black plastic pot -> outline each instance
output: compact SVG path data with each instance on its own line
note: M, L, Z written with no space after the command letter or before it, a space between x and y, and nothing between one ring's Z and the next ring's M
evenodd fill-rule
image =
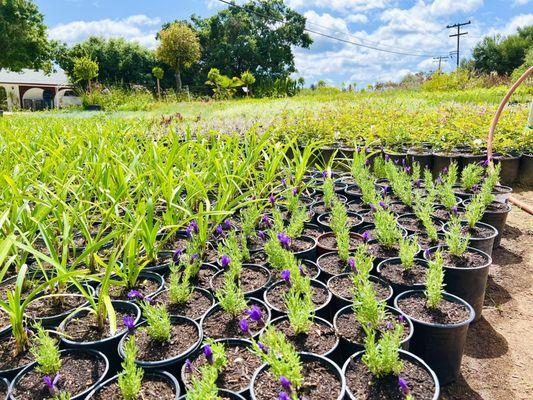
M218 339L213 342L218 343L223 343L226 349L228 346L235 347L239 347L252 348L252 341L246 339L228 338L226 339ZM184 387L185 391L191 389L185 383L186 372L185 371L186 366L187 365L183 364L180 369L180 380ZM196 350L190 355L189 359L194 362L194 360L201 356L204 347L201 347ZM250 380L250 384L236 393L246 398L249 396L249 393L251 381Z
M326 213L318 216L317 219L318 224L323 228L324 232L332 232L329 222L325 220L327 220L327 218L331 216L331 213ZM356 232L357 228L363 223L363 219L359 214L352 212L346 212L347 216L351 218L356 220L356 222L355 223L351 223L350 227L350 231L355 232Z
M197 287L193 287L193 291L202 293L205 297L209 298L211 302L211 304L209 308L213 306L215 303L215 298L211 292L205 289ZM157 302L157 298L162 294L169 290L167 289L156 294L152 299ZM197 318L190 318L198 322L199 322L205 313L203 314ZM172 314L170 311L170 315L175 315L177 314Z
M315 280L311 280L311 287L319 287L323 289L328 293L328 297L325 303L324 303L315 309L315 315L318 317L327 319L330 315L330 307L332 296L325 284L319 281ZM268 295L271 290L277 286L285 284L285 281L281 280L275 282L267 289L263 295L263 300L264 302L270 310L272 318L277 318L286 315L286 311L278 308L270 303L268 299Z
M496 229L498 233L494 240L493 248L496 248L500 246L501 239L508 215L511 210L511 206L509 203L505 203L493 202L492 205L496 204L500 205L502 209L494 207L488 206L483 215L481 221L486 224L490 225Z
M350 184L352 185L348 185L344 192L344 194L348 199L348 201L355 201L360 202L362 197L362 194L359 187L355 184Z
M481 226L484 228L492 230L494 232L488 237L484 238L470 237L469 242L469 246L472 248L477 249L491 256L494 245L495 239L499 232L492 226L482 222L478 222L475 226ZM449 223L445 223L443 227L444 232L448 232L449 228ZM461 221L462 226L468 225L466 221Z
M0 369L0 379L4 378L10 380L11 380L21 371L29 365L32 363L28 363L24 365L22 365L22 366L10 369ZM7 338L12 335L12 330L10 325L9 327L1 332L0 333L0 341L1 341Z
M385 263L390 264L401 264L401 260L398 256L398 258L392 258L384 260L378 264L376 270L381 279L391 286L393 290L393 296L396 297L400 293L405 291L414 290L423 290L425 287L425 283L411 285L407 285L393 282L387 279L381 275L381 271ZM415 258L415 262L418 263L423 264L427 267L427 260L419 258Z
M427 169L431 170L433 161L433 156L431 152L427 151L414 149L410 149L407 153L408 164L413 165L416 161L420 166L422 171L427 168Z
M445 286L448 293L452 294L459 297L470 305L475 312L475 321L479 320L481 316L484 300L489 268L492 263L492 258L487 254L477 249L468 247L467 250L480 253L486 258L487 262L483 265L476 268L459 268L452 266L444 265L445 270L444 277ZM436 251L439 247L434 247L429 249L430 254ZM447 250L447 246L441 246L440 250Z
M144 297L148 297L150 298L164 289L165 282L162 276L154 272L146 271L143 270L139 273L138 280L142 279L146 279L157 283L158 285L157 289L153 292L149 293L143 293ZM96 290L96 296L100 296L99 295L101 288L101 283ZM115 276L111 276L111 280L119 278ZM126 301L130 301L132 300L123 300ZM136 299L132 301L137 301Z
M315 238L308 236L302 235L298 237L298 239L303 240L312 244L312 247L306 250L301 251L297 252L293 252L294 256L298 259L303 260L301 259L306 259L310 260L315 261L317 257L317 242Z
M152 266L146 266L143 271L155 273L163 275L167 274L170 270L170 265L173 263L170 261L162 261L160 262L156 262L156 264ZM159 253L158 251L158 256L163 257L167 260L169 256L173 256L174 251L160 251Z
M332 393L330 399L331 400L343 400L346 392L346 384L344 375L338 366L334 363L325 357L314 354L302 352L298 354L302 363L317 361L324 365L334 373L339 381L341 386L341 390L338 396ZM269 367L268 364L264 364L256 370L253 376L251 385L250 396L251 400L259 400L256 396L255 390L254 386L257 379L260 374ZM312 398L312 395L309 397Z
M510 196L513 191L512 187L501 185L496 185L494 188L493 194L496 198L494 200L499 202L506 203L507 203Z
M498 155L493 157L493 161L495 165L500 164L501 166L500 178L500 182L505 185L513 185L516 181L518 177L520 168L520 163L521 157L517 156L500 156Z
M533 154L522 154L520 161L520 165L518 177L520 184L527 188L533 187Z
M106 356L102 353L94 350L88 349L70 349L66 350L60 350L60 357L68 354L79 353L79 352L89 354L95 358L99 358L105 363L105 367L104 371L101 376L97 379L94 385L83 391L75 395L71 394L70 400L84 400L88 394L102 382L106 377L108 373L109 369L109 362ZM12 392L16 386L19 381L30 371L38 367L37 362L34 362L24 368L14 379L11 384L10 388L10 392ZM17 399L10 394L8 398L11 400L15 400Z
M439 379L435 373L425 361L417 356L411 352L408 352L404 350L399 350L400 358L414 363L419 365L427 371L431 376L433 380L435 389L434 390L434 394L431 400L438 400L440 395L440 386ZM360 351L348 357L350 358L344 363L342 370L343 375L346 376L347 371L349 366L352 361L358 359L362 357L365 351ZM354 396L347 384L346 393L346 399L353 400L358 400L359 398Z
M327 236L334 236L334 232L327 232L323 234L318 238L317 239L317 256L318 254L317 262L318 264L318 259L324 254L328 252L337 251L337 248L330 248L320 244L320 239ZM360 243L364 243L362 237L358 233L350 232L350 237L358 239ZM349 249L351 253L352 252L356 250L356 246Z
M151 371L145 373L144 377L155 377L159 379L165 380L171 384L174 387L176 395L175 398L176 399L180 398L181 390L177 379L171 374L165 371ZM105 387L110 385L119 379L117 374L99 385L90 392L86 398L86 400L90 400L90 399L94 398L95 394L97 393Z
M333 317L335 312L340 309L353 303L353 299L344 297L336 293L331 289L332 283L335 279L340 279L353 276L351 272L347 272L342 274L330 277L327 281L327 285L328 289L332 296L332 306L330 307L334 314L330 316ZM387 304L391 303L393 298L393 289L387 282L382 279L378 277L373 275L369 275L369 279L371 282L378 283L388 288L390 293L384 300Z
M320 270L317 265L316 262L310 260L305 259L301 260L300 260L303 266L305 267L312 268L313 274L306 274L313 280L318 280L318 279L320 275Z
M453 161L458 162L460 158L460 155L456 153L447 153L435 152L433 154L433 158L432 173L435 178L441 173L444 168L448 168Z
M403 149L397 150L399 151L394 151L387 149L384 150L384 155L389 157L391 161L395 162L395 163L400 165L404 162L407 162L407 151L406 153Z
M349 357L352 354L359 351L364 350L364 343L359 343L351 341L339 335L339 339L340 341L336 358L338 362L338 365L342 365ZM409 335L401 341L401 348L405 350L409 350L410 343L414 330L413 324L406 314L398 309L390 306L386 306L386 312L398 316L403 315L409 327ZM353 314L352 305L350 304L338 310L333 317L333 326L338 333L338 320L342 315Z
M9 389L10 385L8 380L4 378L0 378L0 388L2 388L6 394L6 395L7 396L0 400L7 400L8 398Z
M409 315L409 310L402 310L398 305L400 299L412 295L419 294L423 296L423 291L409 291L402 293L395 298L394 303L396 308L408 315L414 326L414 333L410 343L410 351L424 360L435 372L441 384L445 385L457 379L460 373L461 363L469 325L475 319L475 313L473 309L467 302L460 298L448 293L444 293L443 298L446 300L458 303L464 306L468 309L470 314L467 320L457 324L452 324L446 325L429 323L415 319Z
M230 400L245 400L245 398L237 393L225 390L219 390L218 393L219 396L222 397L226 398ZM184 395L180 397L179 400L186 400L186 395Z
M488 158L486 154L477 154L467 153L465 154L461 154L460 163L460 169L464 169L467 165L472 164L476 164L484 161Z
M251 269L260 270L267 274L268 278L266 282L260 287L250 291L244 293L244 295L255 297L261 297L265 290L270 286L271 282L271 274L270 270L265 267L260 265L250 264L242 264L243 268L247 268ZM226 271L220 269L211 279L211 284L210 282L211 291L215 292L214 285L214 280L219 276L225 274Z

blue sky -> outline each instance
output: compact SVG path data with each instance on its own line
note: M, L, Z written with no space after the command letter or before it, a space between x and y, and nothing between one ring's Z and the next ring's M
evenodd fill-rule
M471 20L472 24L465 28L470 33L461 39L461 51L468 55L472 47L486 34L511 34L519 27L533 24L533 0L426 0L412 1L390 0L284 0L287 4L306 16L309 28L347 40L402 52L424 54L418 57L391 54L363 48L313 35L315 42L309 50L295 48L297 76L303 76L308 83L323 79L337 85L356 82L360 86L380 80L397 80L409 72L434 70L436 65L431 56L448 54L455 49L455 39L447 37L450 32L445 25ZM121 37L154 48L157 44L154 36L163 22L179 19L187 19L192 13L208 16L227 6L214 0L35 0L43 13L50 30L50 37L72 44L83 40L92 35L111 37ZM456 63L452 59L444 68L451 69Z

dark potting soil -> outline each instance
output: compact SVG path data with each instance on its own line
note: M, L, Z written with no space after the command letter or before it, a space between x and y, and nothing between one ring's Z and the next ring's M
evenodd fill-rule
M141 391L138 396L139 399L146 400L175 400L176 396L173 386L166 380L150 376L145 376L142 381ZM95 400L123 400L122 394L117 382L115 381L110 385L103 388L92 397Z
M260 251L250 254L250 259L246 261L248 263L265 266L268 262L268 258L267 254L263 251Z
M299 398L304 398L312 400L334 400L338 398L342 389L341 384L334 373L326 366L316 360L309 362L304 362L302 370L303 383L298 393ZM257 400L270 400L279 398L279 393L284 390L279 381L268 369L259 374L255 382L254 389Z
M375 257L383 259L389 258L393 258L398 257L399 253L399 245L395 245L391 247L386 247L378 243L372 243L368 245L368 252Z
M247 240L248 248L251 250L258 249L262 249L264 246L266 242L266 240L264 240L257 236L251 236L253 237L248 237Z
M26 310L26 315L33 319L38 318L49 317L62 314L77 308L86 302L85 298L82 295L70 293L65 296L57 297L38 298L32 301L28 306Z
M346 262L342 260L336 253L326 255L322 256L318 262L320 269L332 275L338 275L348 271L348 266Z
M510 205L499 202L493 202L487 206L486 211L487 212L495 213L499 213L508 212L509 210L509 206Z
M239 321L244 318L248 317L245 311L243 312L235 318L225 312L220 308L204 318L202 326L205 338L211 338L216 339L237 337L238 338L250 338L250 334L246 334L242 332L239 326ZM251 335L257 334L260 330L264 328L266 320L257 322L250 320L248 320ZM267 311L262 304L256 304L261 309L264 319L267 315ZM254 303L249 303L247 308L250 308Z
M337 243L336 239L334 235L329 235L321 237L318 241L320 246L330 249L337 249ZM355 237L351 236L349 242L349 248L351 249L355 249L362 241L359 237L355 236Z
M293 344L298 352L308 352L316 354L323 355L333 349L337 341L337 337L333 328L325 324L315 320L307 333L303 333L296 335L288 319L285 319L278 322L274 325L279 331L284 333L289 342Z
M287 311L285 300L290 288L287 283L284 282L273 286L266 291L266 298L270 304L278 310L285 312ZM326 289L320 286L315 286L311 285L312 297L312 301L316 308L320 307L326 303L328 299L328 293Z
M349 227L352 227L359 224L361 221L361 219L359 217L351 215L348 215L347 219L347 223ZM322 222L327 225L329 226L329 224L331 220L331 214L327 214L322 218Z
M461 233L464 235L470 235L471 238L480 238L482 239L490 237L494 235L494 229L488 227L476 225L474 228L470 228L470 227L465 225L461 227Z
M324 214L330 211L324 204L315 204L312 208L315 212L317 215L322 214ZM319 200L316 201L321 201L321 199Z
M317 268L316 264L311 264L303 263L299 265L303 268L303 273L305 276L312 277L316 277L318 274L318 266Z
M302 233L303 235L311 237L315 239L319 237L323 232L321 229L305 227Z
M299 238L295 238L290 241L289 250L294 253L305 251L311 249L314 245L314 243L308 240L303 239Z
M363 203L351 203L347 204L347 211L359 213L361 212L365 212L370 211L370 207L367 205Z
M173 323L169 342L162 342L152 339L148 334L146 328L143 327L135 330L134 334L136 343L138 350L137 359L144 361L159 361L173 358L179 356L190 348L199 339L196 326L189 322L181 320Z
M3 311L0 311L0 330L1 330L9 325L10 325L10 319L8 315Z
M450 211L446 209L442 209L440 208L434 210L431 215L435 218L445 221L449 221L452 217L452 215ZM458 217L462 219L464 215L464 211L460 210L459 210L457 214Z
M418 242L422 250L423 250L427 249L431 247L445 245L445 239L440 237L437 238L439 239L435 242L433 242L426 234L422 234L417 236L418 238Z
M25 350L16 356L14 356L14 350L16 347L15 341L12 335L4 336L0 341L0 370L7 370L21 367L25 365L34 361L34 357L29 350ZM28 347L31 347L31 343Z
M410 213L413 211L411 207L407 205L400 203L393 203L389 205L389 210L398 215L400 215Z
M225 344L225 353L227 362L218 376L216 383L218 388L238 392L245 389L251 384L252 376L257 368L262 365L261 359L251 352L250 349L241 345ZM207 363L204 354L200 353L199 357L191 361L193 366L192 373L185 370L184 377L184 383L187 388L191 387L192 377L200 378L200 373L199 368Z
M361 189L358 187L347 187L349 188L345 189L345 193L351 195L361 195L362 193Z
M398 218L398 224L409 231L415 232L417 233L425 231L425 228L423 224L419 219L415 217L408 216L406 217L402 217Z
M203 264L198 273L191 281L194 285L204 289L211 290L211 286L210 285L211 279L215 274L218 270L215 267Z
M150 279L139 278L136 285L130 288L126 288L125 286L109 286L109 294L112 300L128 300L128 294L131 290L135 290L140 292L144 296L148 296L152 294L158 290L160 283Z
M405 399L405 395L399 390L398 383L398 376L390 375L381 378L377 378L371 373L361 359L350 362L346 372L346 382L348 387L356 399L375 400L401 400ZM430 374L422 367L404 358L402 371L399 376L406 381L414 399L421 400L432 400L434 393L434 383Z
M329 281L328 286L329 290L335 295L351 301L353 298L353 294L354 286L352 280L349 275L338 275L333 278ZM390 288L384 285L380 282L372 281L376 295L377 300L383 300L387 299L390 295Z
M459 268L474 268L482 266L486 264L487 260L485 256L477 252L467 250L462 256L457 256L453 255L447 251L444 251L442 255L443 255L444 266L449 266Z
M95 384L105 371L105 365L104 361L87 353L80 352L66 355L61 358L62 364L59 373L61 375L57 385L58 390L68 392L72 397L88 389ZM43 383L44 374L40 373L34 368L23 376L16 384L11 394L16 400L41 400L51 398L48 388Z
M408 315L413 318L427 323L440 324L457 324L468 320L470 314L468 309L462 304L453 302L443 299L442 300L437 309L431 309L426 306L426 298L416 294L415 294L399 299L398 307Z
M421 263L415 262L411 269L405 270L402 264L396 263L389 263L385 261L380 268L380 275L386 280L397 284L406 285L415 285L424 284L426 280L427 267Z
M5 399L7 396L7 389L8 388L4 387L4 382L0 383L0 397L1 399Z
M206 262L213 264L217 262L219 256L218 253L217 249L210 245L208 245L204 251L202 258L203 261Z
M171 238L162 246L161 250L173 251L177 249L181 249L185 251L189 243L189 239L185 237L176 235Z
M170 303L169 292L170 291L166 290L157 295L154 299L157 303L165 304L166 308L170 315L184 316L196 320L205 314L205 313L213 304L212 300L204 293L198 290L194 290L188 300L183 304L174 304Z
M352 343L363 344L366 337L364 330L361 325L357 320L355 314L350 309L350 312L339 316L336 321L337 333L339 336ZM387 313L385 318L377 329L376 340L380 338L383 332L386 332L387 328L387 324L393 324L398 322L397 316L390 313ZM402 340L406 339L410 334L409 325L404 321L404 330L402 336Z
M241 289L244 293L248 293L259 289L265 285L268 281L268 274L264 269L260 268L255 268L243 265L242 270L239 276L239 285ZM221 273L212 279L212 284L214 292L224 287L225 274Z
M171 253L164 253L158 255L157 259L153 260L152 260L146 264L145 268L153 268L173 262L173 254ZM171 249L174 250L176 249Z
M67 336L68 339L77 342L90 342L105 339L111 336L110 327L108 323L104 324L103 329L99 329L96 316L92 313L88 313L85 315L78 315L71 319L65 324L63 333ZM117 323L117 333L124 331L126 329L123 322L123 317L131 314L119 310L115 310Z

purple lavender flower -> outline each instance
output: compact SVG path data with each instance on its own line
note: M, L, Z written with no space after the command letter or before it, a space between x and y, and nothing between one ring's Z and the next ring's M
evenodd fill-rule
M192 373L193 371L193 365L190 359L186 359L185 364L185 368L187 372Z
M252 307L250 309L246 310L246 314L249 316L252 321L257 322L261 322L263 317L262 312L260 307L256 305L252 305Z
M369 166L370 164L370 160L368 159L366 159L364 164L365 166Z
M399 163L399 159L395 159L394 162L394 164L398 165Z
M403 168L404 167L406 166L406 161L403 157L401 160Z
M323 178L331 178L331 172L326 170L322 173Z
M303 265L299 265L299 272L301 276L305 276L306 274L306 273L305 269Z
M406 319L405 316L400 314L400 315L397 316L397 321L402 324L406 323Z
M262 241L266 241L267 239L267 237L264 231L260 230L257 231L257 235Z
M398 384L399 388L404 395L406 395L410 394L410 389L408 385L406 380L401 377L398 377Z
M135 328L135 317L133 316L127 315L123 317L123 323L126 328L131 331L132 330Z
M244 333L249 333L249 326L248 321L244 318L239 321L239 327L243 334Z
M197 253L195 253L191 255L190 260L190 264L192 264L199 258L199 254Z
M427 259L429 259L431 254L429 248L426 248L423 253L424 254L424 258Z
M299 191L297 187L294 187L292 190L292 191L293 196L296 196L298 194L298 190Z
M439 175L436 181L437 186L438 185L442 184L443 181L442 180L441 176Z
M174 251L173 255L173 259L174 263L179 263L180 260L182 255L183 255L183 249L180 247L179 247Z
M388 193L390 190L390 186L386 185L383 186L384 192L384 193Z
M133 300L137 299L141 300L145 297L139 292L141 291L135 290L130 290L132 291L128 292L127 296L129 300Z
M478 184L474 184L471 189L473 193L474 192L478 192L478 191L480 187L480 185Z
M385 160L386 162L390 161L390 156L387 154L385 154Z
M484 167L488 167L490 163L490 159L488 158L482 162L482 166Z
M204 356L205 356L209 364L213 365L213 353L212 349L210 345L205 345L205 346L203 349Z
M279 233L277 236L278 240L280 244L283 248L288 249L290 245L291 240L289 236L284 233Z
M356 269L356 263L354 258L352 257L351 256L348 260L348 264L351 270L355 271Z
M268 214L263 214L261 221L261 224L267 227L269 227L271 224L270 218L269 218Z
M290 270L286 269L282 271L280 275L283 280L288 283L290 282L290 274L291 276Z
M406 166L405 168L405 172L410 175L411 173L411 168L410 166Z
M257 342L259 348L263 353L268 354L268 348L261 342Z
M286 180L287 179L283 178L281 180L281 185L285 187L287 184Z
M281 376L280 379L280 383L286 392L291 393L292 391L291 383L289 379L288 380L285 376Z
M444 167L441 172L443 173L441 174L447 174L448 172L448 167Z
M192 220L189 224L186 229L186 235L190 237L193 233L197 234L199 231L199 227L197 222L195 221L197 220Z
M222 225L218 224L215 230L216 235L222 235L223 231L223 229Z
M285 392L280 392L279 395L279 400L291 400L289 395Z
M46 385L51 395L54 396L56 395L58 388L57 389L57 384L61 376L58 372L53 379L52 377L47 375L43 377L43 381Z
M422 187L422 181L423 180L419 179L415 181L415 187L420 188Z
M376 207L372 204L374 203L368 203L368 205L370 208L370 210L374 212L375 210L376 212Z
M451 213L456 216L458 215L458 208L455 204L451 209Z
M388 208L387 207L387 205L384 201L380 201L379 204L380 207L384 209Z
M230 257L226 255L222 255L221 259L220 260L221 265L223 268L227 268L231 262L231 258Z
M270 194L269 197L269 199L268 199L272 207L275 204L276 200L274 195L272 194Z
M230 230L232 227L231 223L229 219L227 219L223 221L222 225L224 230Z
M362 237L364 242L368 242L371 238L369 231L365 231L364 233L363 231Z
M392 322L388 321L386 324L386 329L389 330L393 330L394 328L394 324Z

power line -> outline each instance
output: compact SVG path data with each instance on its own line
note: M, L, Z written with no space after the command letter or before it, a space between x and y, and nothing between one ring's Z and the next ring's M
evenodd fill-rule
M393 54L409 56L420 57L434 57L436 54L417 54L392 50L383 49L381 48L341 38L321 32L304 27L304 31L311 33L341 42L361 47L383 52ZM250 11L258 15L263 17L267 17L273 19L278 22L284 23L285 21L274 18L271 16L267 16L258 12L252 10L248 10L241 6L226 0L217 0L230 6L236 7L245 11Z
M462 23L457 23L452 25L448 25L445 27L449 29L452 28L457 28L457 32L458 33L449 35L449 37L457 37L457 44L456 57L457 67L459 67L460 57L460 36L469 34L467 33L469 32L461 32L460 29L463 26L471 24L471 23L470 19L468 22Z
M433 57L436 63L438 60L438 70L440 74L441 68L441 62L448 59L448 56L436 56L438 57Z

